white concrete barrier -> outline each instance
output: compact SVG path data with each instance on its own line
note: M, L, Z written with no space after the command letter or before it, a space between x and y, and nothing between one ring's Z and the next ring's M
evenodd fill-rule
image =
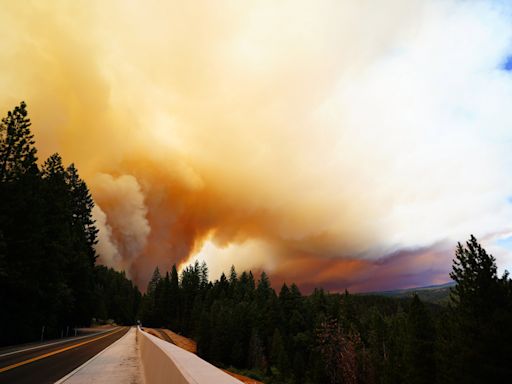
M147 384L227 384L238 384L243 383L204 360L193 354L143 331L138 328L137 333L137 341L139 345L144 375Z

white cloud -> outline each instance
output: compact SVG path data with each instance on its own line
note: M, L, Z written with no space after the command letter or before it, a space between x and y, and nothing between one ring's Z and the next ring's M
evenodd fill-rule
M351 194L354 200L372 207L371 217L379 234L376 250L428 245L444 239L463 240L471 234L488 235L509 226L512 219L512 208L508 201L512 186L512 152L510 147L512 132L512 75L501 70L500 65L511 52L512 32L509 15L485 2L431 2L417 22L418 26L414 32L396 36L395 49L371 63L364 72L339 79L334 96L326 99L318 114L338 133L339 166L352 175L360 174L344 190Z

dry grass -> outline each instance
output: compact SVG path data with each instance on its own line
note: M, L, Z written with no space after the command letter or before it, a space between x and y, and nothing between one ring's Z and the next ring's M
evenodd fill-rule
M166 329L162 329L162 331L166 333L169 336L173 343L179 347L188 351L195 354L197 353L197 346L195 341L175 333L170 330Z
M162 336L155 330L151 328L142 328L143 330L144 331L152 335L161 339L162 339Z

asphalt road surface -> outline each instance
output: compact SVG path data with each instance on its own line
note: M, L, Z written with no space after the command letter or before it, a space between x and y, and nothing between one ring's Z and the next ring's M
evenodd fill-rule
M129 327L120 327L108 332L96 334L73 340L40 346L22 347L18 351L3 353L0 352L0 384L14 383L19 384L46 384L53 383L61 378L81 365L127 333Z

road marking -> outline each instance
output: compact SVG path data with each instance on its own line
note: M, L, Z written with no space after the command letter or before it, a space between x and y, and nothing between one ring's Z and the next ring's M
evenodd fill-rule
M0 373L16 368L20 366L24 365L46 358L66 351L72 349L76 348L80 346L85 345L98 340L114 334L126 328L118 328L118 329L110 333L97 337L93 339L84 341L70 346L65 347L55 351L49 352L45 354L34 357L2 368L0 368Z
M53 384L61 384L65 382L71 377L94 361L99 358L111 348L114 348L116 344L122 340L127 337L129 337L130 329L126 334L116 341L111 344L103 350L97 354L92 357L87 361L68 374L57 381Z
M0 358L3 357L32 350L38 349L55 345L74 341L103 334L112 331L112 329L108 329L90 334L77 337L70 338L63 340L55 342L39 345L25 349L17 350L1 354L0 353Z

